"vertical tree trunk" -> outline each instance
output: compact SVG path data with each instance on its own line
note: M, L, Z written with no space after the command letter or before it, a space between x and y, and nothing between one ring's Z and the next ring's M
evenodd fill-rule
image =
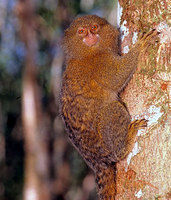
M22 114L24 134L25 146L25 169L24 192L24 200L49 200L50 198L49 168L48 141L48 130L47 132L48 125L41 107L40 90L37 83L36 77L37 73L36 68L37 39L36 38L36 17L34 13L34 3L29 0L20 0L17 6L16 11L20 20L20 34L23 41L25 45L26 54L25 67L23 77L22 102Z
M171 76L169 67L170 59L170 48L171 29L168 24L169 18L168 10L169 2L168 0L160 0L156 1L150 0L146 1L128 0L119 0L119 18L122 37L122 53L127 53L131 45L135 43L138 37L138 32L146 32L155 27L160 33L160 42L154 42L147 47L142 53L139 60L139 66L131 81L126 88L122 96L123 99L127 105L133 119L138 118L145 118L149 120L148 127L145 131L139 131L138 134L137 141L132 151L126 159L117 165L117 195L116 199L120 200L131 199L131 200L138 199L161 199L159 200L171 199L171 140L169 128L169 92Z

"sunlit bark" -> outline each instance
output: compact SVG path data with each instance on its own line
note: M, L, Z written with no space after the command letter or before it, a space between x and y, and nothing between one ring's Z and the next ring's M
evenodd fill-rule
M170 41L171 29L169 28L168 21L169 19L168 12L169 1L162 0L156 1L148 0L150 1L136 0L131 1L119 0L120 5L119 10L121 32L123 36L122 39L122 52L125 53L129 50L130 46L136 42L139 32L146 32L154 28L161 32L159 37L160 41L158 42L152 41L148 48L143 50L139 60L139 66L131 81L125 90L122 96L128 107L133 119L138 118L145 118L149 120L148 127L145 131L139 131L136 143L133 150L128 157L124 161L117 165L118 170L117 177L117 199L119 200L132 199L158 199L163 200L171 198L171 175L170 171L171 161L171 143L169 127L169 93L171 74L169 73L170 53Z

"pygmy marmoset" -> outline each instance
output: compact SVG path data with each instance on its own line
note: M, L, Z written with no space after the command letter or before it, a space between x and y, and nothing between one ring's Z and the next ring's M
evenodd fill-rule
M136 68L138 63L138 57L141 51L149 40L152 34L148 34L138 41L136 45L124 56L119 56L119 51L118 42L119 32L104 19L94 15L78 17L65 32L63 43L63 47L66 58L66 69L63 76L62 86L60 98L60 111L65 124L68 135L72 143L84 159L94 172L96 180L98 193L101 200L114 200L116 195L115 176L115 163L126 157L131 150L135 139L136 134L139 129L147 126L147 121L143 119L131 122L131 117L125 105L120 99L118 94L120 93L130 79Z

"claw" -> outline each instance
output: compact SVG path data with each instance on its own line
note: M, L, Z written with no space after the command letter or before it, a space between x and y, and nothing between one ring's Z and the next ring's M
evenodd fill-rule
M145 49L145 47L148 47L153 39L153 38L157 38L155 37L160 33L156 31L158 30L154 29L150 31L144 35L142 39L140 39L140 43L141 43L143 49Z
M132 128L137 129L135 130L141 129L147 127L147 124L148 120L144 119L140 119L142 120L136 120L132 122L129 128L131 129Z

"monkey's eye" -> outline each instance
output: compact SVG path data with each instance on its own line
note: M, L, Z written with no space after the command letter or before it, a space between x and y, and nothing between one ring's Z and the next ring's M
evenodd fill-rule
M98 24L94 24L91 28L92 31L97 31L99 29L99 25Z
M78 28L78 34L81 35L82 35L86 34L86 30L84 28L80 28L79 30Z

